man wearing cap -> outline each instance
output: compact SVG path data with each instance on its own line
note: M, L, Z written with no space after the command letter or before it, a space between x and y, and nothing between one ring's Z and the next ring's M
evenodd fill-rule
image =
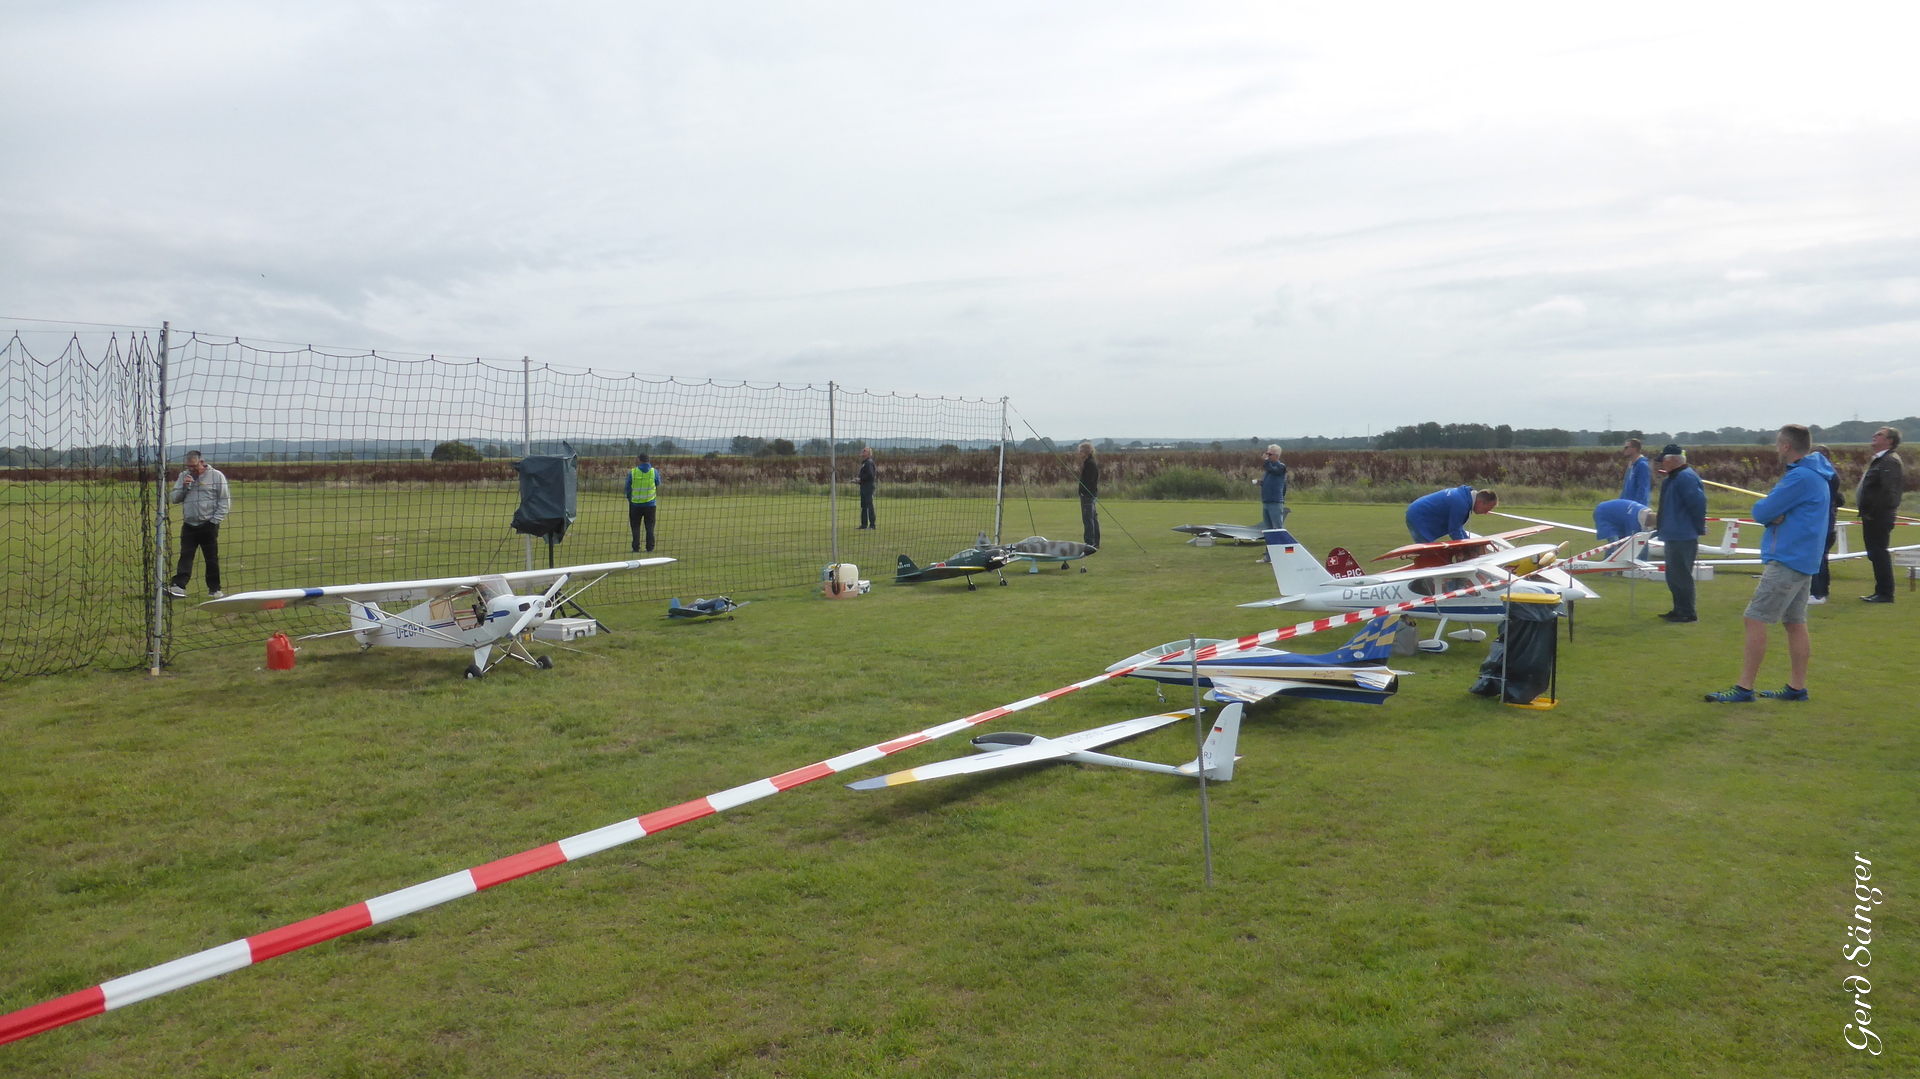
M1819 567L1826 532L1830 500L1828 480L1833 470L1824 457L1813 452L1809 428L1795 424L1782 427L1776 436L1776 449L1786 469L1768 494L1752 505L1752 518L1766 525L1761 547L1763 573L1745 613L1743 663L1740 681L1726 690L1705 695L1707 702L1742 703L1756 699L1754 688L1767 647L1768 624L1783 623L1790 657L1790 675L1784 689L1761 691L1759 697L1791 701L1808 701L1807 677L1811 643L1806 622L1811 582Z
M1652 469L1649 462L1642 452L1642 441L1637 438L1628 438L1622 446L1622 455L1628 459L1629 463L1625 473L1619 498L1630 500L1645 505L1650 502Z
M1701 536L1705 534L1706 495L1698 474L1688 466L1683 448L1678 443L1669 443L1662 450L1654 466L1665 475L1660 491L1655 533L1663 548L1665 579L1672 598L1672 609L1658 617L1670 622L1689 623L1697 621L1696 594L1693 571Z

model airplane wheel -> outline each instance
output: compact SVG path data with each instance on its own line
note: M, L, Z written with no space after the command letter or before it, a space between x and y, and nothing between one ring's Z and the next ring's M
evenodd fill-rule
M464 673L464 677L468 679L476 679L482 677L484 673L477 665L470 664Z
M550 669L554 666L551 657L543 655L536 659L536 665L539 669L546 670Z
M1008 585L1008 581L1003 578L998 581L1000 586L1004 587Z

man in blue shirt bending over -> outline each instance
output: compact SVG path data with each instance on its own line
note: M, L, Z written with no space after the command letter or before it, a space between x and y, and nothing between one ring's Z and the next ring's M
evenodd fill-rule
M1752 701L1756 695L1753 689L1767 648L1767 625L1777 622L1784 625L1790 657L1790 676L1784 689L1761 691L1759 697L1800 702L1808 699L1807 676L1811 645L1805 618L1811 583L1824 549L1830 496L1828 481L1834 471L1823 456L1813 453L1809 428L1794 424L1782 427L1776 437L1776 449L1786 470L1767 495L1752 505L1751 517L1766 526L1760 549L1764 570L1744 618L1745 636L1741 679L1732 688L1705 696L1708 702L1737 703Z
M1416 542L1425 543L1445 538L1468 539L1466 524L1471 514L1487 514L1498 504L1497 494L1491 490L1475 490L1470 484L1423 495L1408 505L1404 520L1411 536Z

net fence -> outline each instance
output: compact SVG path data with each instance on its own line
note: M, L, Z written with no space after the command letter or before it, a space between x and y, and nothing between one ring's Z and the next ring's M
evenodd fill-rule
M664 613L638 604L816 586L828 561L856 562L863 577L887 579L902 552L922 562L947 556L996 526L1005 402L815 385L759 384L578 370L530 361L393 357L172 333L161 364L155 338L110 336L89 352L76 336L58 356L37 358L16 335L6 357L5 564L9 626L33 603L27 629L0 647L0 678L82 666L133 667L145 662L158 567L177 582L181 506L158 532L156 473L170 486L193 449L227 478L233 504L217 535L221 590L237 591L430 578L635 558L626 482L639 454L647 454L658 478L654 554L674 557L673 564L608 576L581 599L596 616L634 621ZM218 616L195 608L213 586L203 552L186 570L185 598L160 602L161 654L343 627L341 614L320 608ZM529 453L577 456L577 518L555 545L512 530L521 490L513 462ZM858 529L857 451L871 447L878 467L877 529Z

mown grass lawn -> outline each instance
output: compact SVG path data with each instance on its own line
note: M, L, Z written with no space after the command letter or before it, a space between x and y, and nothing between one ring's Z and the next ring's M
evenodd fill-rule
M1466 694L1484 645L1399 661L1416 673L1384 707L1282 701L1251 712L1234 782L1210 787L1215 885L1203 886L1196 791L1166 777L1065 765L856 794L827 779L428 911L0 1048L0 1075L569 1076L1146 1075L1807 1076L1912 1073L1920 1058L1920 954L1909 884L1920 880L1913 724L1914 603L1861 606L1865 566L1846 563L1814 624L1813 702L1716 707L1698 698L1734 680L1748 576L1702 584L1700 624L1664 625L1662 585L1605 581L1562 644L1559 709L1512 710ZM517 666L465 683L460 654L310 645L293 672L266 673L258 645L194 652L163 675L82 674L9 681L0 696L0 1009L11 1010L366 898L1074 681L1152 643L1266 629L1272 617L1232 605L1272 594L1256 548L1189 548L1168 526L1254 517L1249 504L1117 503L1089 572L1009 573L1010 587L890 586L842 603L795 591L760 594L733 622L669 626L655 604L596 608L615 629L544 673ZM1290 523L1318 555L1337 542L1365 557L1403 541L1397 506L1301 504ZM1160 709L1151 685L1128 680L1086 690L995 725L1055 734ZM1872 910L1871 967L1845 964L1856 852L1869 859L1886 902ZM1847 973L1866 974L1882 1056L1849 1049ZM1192 756L1192 732L1175 728L1140 739L1122 752L1175 763ZM958 736L848 774L849 779L966 752ZM1038 531L1075 536L1076 506L1035 502ZM1784 647L1776 640L1763 683L1784 681Z

